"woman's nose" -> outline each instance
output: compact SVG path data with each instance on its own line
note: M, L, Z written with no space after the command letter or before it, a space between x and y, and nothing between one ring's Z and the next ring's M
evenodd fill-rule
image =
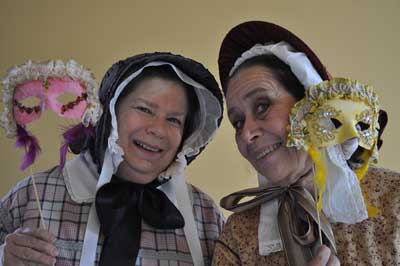
M146 130L149 134L156 136L156 137L161 139L165 137L166 133L166 122L164 119L157 117L155 117L149 124Z
M256 120L256 119L251 118L246 120L243 129L243 135L244 139L247 143L251 143L255 141L257 138L261 136L262 132L261 128Z

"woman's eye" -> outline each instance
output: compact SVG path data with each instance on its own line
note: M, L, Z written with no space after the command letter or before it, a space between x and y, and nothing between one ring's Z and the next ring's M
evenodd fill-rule
M234 128L236 131L240 129L243 125L243 121L241 120L235 120L237 121L233 121L232 124Z
M152 114L152 112L149 108L142 106L137 106L136 109L144 113L148 114Z
M176 118L175 118L171 117L173 118L168 118L167 120L172 123L177 125L180 126L182 125L182 121Z
M268 104L266 103L260 103L256 105L255 113L258 114L263 114L268 108Z

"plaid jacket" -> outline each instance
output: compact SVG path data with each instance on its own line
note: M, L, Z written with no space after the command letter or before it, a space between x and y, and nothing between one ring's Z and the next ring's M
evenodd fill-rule
M56 167L48 171L34 175L40 200L45 223L48 229L56 235L57 239L55 243L59 251L56 266L78 266L90 207L94 199L94 194L90 197L84 197L85 187L90 190L95 191L95 180L86 181L85 176L72 176L70 172L66 171L67 167L62 172ZM188 245L184 234L183 229L169 230L160 230L143 223L140 248L136 265L193 265ZM24 227L38 228L40 224L39 212L36 205L35 196L31 177L28 177L17 184L0 202L0 244L3 244L7 234L14 232L17 228ZM224 221L222 214L211 198L192 185L188 185L191 196L194 213L204 257L205 265L210 265L214 247L214 243L221 231ZM104 237L100 234L96 257L96 266L98 262ZM70 169L76 169L73 162L85 160L83 155L71 161ZM96 171L88 166L86 171ZM71 179L78 180L78 182L71 182ZM82 168L82 162L79 163Z

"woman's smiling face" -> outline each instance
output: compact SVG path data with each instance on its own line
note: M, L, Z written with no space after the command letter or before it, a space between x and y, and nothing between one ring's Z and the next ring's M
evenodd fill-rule
M312 166L312 162L306 152L291 148L286 147L287 137L287 127L289 119L289 113L296 101L295 99L274 76L273 71L266 67L258 65L241 68L229 81L226 95L226 99L229 119L235 130L236 143L240 152L255 168L259 173L266 177L271 184L285 186L293 183L301 176L309 172Z
M175 157L182 140L182 136L188 109L186 94L183 87L175 82L162 78L149 78L139 82L134 88L124 88L133 90L119 101L116 110L117 117L119 138L118 143L124 152L124 160L118 168L117 175L130 181L143 184L149 183L155 179L158 175L168 167Z

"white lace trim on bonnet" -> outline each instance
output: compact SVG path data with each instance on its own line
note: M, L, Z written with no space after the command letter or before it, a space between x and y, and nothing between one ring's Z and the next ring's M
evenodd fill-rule
M328 174L331 182L327 182L326 189L323 200L323 209L328 218L332 222L342 222L353 223L361 221L368 217L357 178L354 172L348 166L344 158L341 146L336 145L326 151L329 155L326 160L327 172L331 169L336 169L333 173ZM290 67L293 73L305 88L319 84L322 80L318 73L313 66L305 54L294 50L289 43L282 42L262 45L258 43L245 52L235 61L234 65L230 71L228 76L232 76L241 64L251 58L262 55L272 54L276 56ZM260 209L260 220L258 228L259 246L259 251L260 255L267 255L282 250L282 243L278 232L267 234L263 233L267 227L268 231L272 228L278 229L277 212L278 205L273 203L263 204ZM259 185L262 185L268 179L260 174L258 174ZM352 199L352 201L346 203L338 199L343 197ZM336 193L338 188L343 188L340 194ZM348 217L352 217L351 221Z
M110 103L109 108L111 115L111 125L112 127L105 154L104 161L97 186L97 189L111 180L112 175L116 172L119 165L122 161L123 151L121 147L117 144L118 136L118 129L115 111L115 106L118 98L125 87L147 67L154 66L167 65L171 66L180 79L194 88L199 102L200 111L195 122L196 128L189 138L184 143L182 149L178 154L176 159L164 172L160 174L159 179L168 179L172 178L172 181L163 184L158 188L163 191L182 213L185 220L184 232L193 258L194 265L202 266L204 261L196 224L192 210L192 206L184 176L184 169L186 166L186 161L185 156L192 156L198 154L201 147L207 145L214 135L218 127L218 120L222 114L219 102L213 94L202 85L192 79L172 64L167 62L155 61L144 66L140 69L132 74L119 85ZM99 224L95 208L93 203L90 213L82 253L80 265L93 265L94 258L99 234Z

